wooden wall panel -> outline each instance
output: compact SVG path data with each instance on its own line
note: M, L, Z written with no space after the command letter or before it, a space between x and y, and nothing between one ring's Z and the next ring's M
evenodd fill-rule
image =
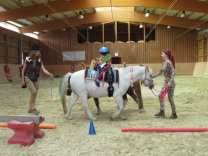
M19 46L20 34L16 32L0 27L0 63L7 64L18 64L19 62ZM31 49L32 44L39 44L39 41L36 39L23 35L22 36L22 52L29 52L30 47Z
M206 61L208 61L208 47L206 47Z
M208 62L204 62L204 66L205 66L203 71L203 75L204 75L208 76Z
M203 48L203 40L199 40L198 43L198 48Z
M199 56L201 57L198 57L198 62L203 62L203 56Z
M20 74L19 69L20 65L18 64L13 63L9 64L6 64L9 66L10 70L10 75L11 73L12 80L16 81L17 80L19 81L18 84L20 81ZM0 70L1 68L0 73L0 82L1 84L3 80L4 81L7 83L8 81L5 74L4 69L5 64L0 64ZM13 62L13 61L10 57L9 61ZM1 61L1 57L0 59ZM19 85L20 87L20 84Z
M204 70L205 66L205 63L203 62L199 62L195 64L195 69L194 67L193 75L203 75Z
M4 42L4 38L6 36L2 33L0 33L0 42Z
M135 61L138 63L140 63L144 62L145 54L145 45L147 44L143 43L135 43L137 47L137 52L138 58L136 59L139 59Z
M177 75L180 74L185 74L192 75L195 70L195 75L197 70L199 75L203 75L204 69L203 63L202 62L202 66L198 67L198 65L196 68L195 64L197 65L198 63L176 63L176 67L175 72ZM71 69L71 65L45 65L45 67L47 70L55 75L60 75L62 76L69 72L73 73L77 71L81 70L81 66L78 64L79 65L75 65L75 69L73 72ZM143 64L146 65L152 69L153 73L154 74L160 70L162 64L160 63L145 64L147 63ZM123 64L115 64L111 65L115 68L115 67L119 68L123 68ZM127 64L127 66L135 66L140 64ZM41 70L41 76L47 76L43 74ZM89 64L85 64L88 66L89 68ZM199 68L200 71L198 71ZM207 70L206 72L208 72ZM207 68L208 70L208 67Z
M62 53L65 49L65 51L77 51L84 50L86 53L86 60L84 61L86 64L90 64L91 60L99 56L99 49L103 46L107 46L110 50L110 55L114 57L114 52L118 52L122 60L122 63L125 62L129 64L136 63L158 63L162 62L161 58L161 54L162 50L167 49L171 50L171 51L175 56L175 61L179 63L197 62L197 55L198 51L197 46L197 32L194 30L190 31L178 38L174 39L176 37L186 31L188 29L174 27L171 29L167 29L166 26L157 26L156 29L156 41L145 43L147 42L139 43L88 43L78 44L77 37L77 33L73 30L69 28L65 31L60 30L56 30L45 33L39 35L42 52L42 56L45 64L50 65L67 65L79 64L80 61L62 61ZM48 45L44 44L45 41Z
M203 57L203 49L198 49L198 57Z
M206 33L201 34L198 36L197 37L198 46L197 44L198 48L197 46L198 49L198 56L202 56L202 58L200 57L198 57L198 62L204 62L208 61L208 32L204 32Z

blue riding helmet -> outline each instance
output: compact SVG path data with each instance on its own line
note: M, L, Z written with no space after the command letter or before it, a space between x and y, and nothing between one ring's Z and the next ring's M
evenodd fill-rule
M109 51L110 50L106 47L102 47L100 50L100 53L108 53Z

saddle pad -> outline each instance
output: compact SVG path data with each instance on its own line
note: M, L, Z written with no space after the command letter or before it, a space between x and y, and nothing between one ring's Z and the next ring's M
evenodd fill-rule
M115 71L113 68L114 80L113 82L118 83L119 81L119 70L116 69Z
M94 70L90 69L86 69L85 72L85 78L88 79L94 80L97 79L98 76L98 72ZM114 82L118 83L119 81L119 70L115 70L113 69L114 78L113 82Z
M94 70L90 69L86 69L85 72L85 77L86 79L90 79L95 80L97 78L98 74L98 72Z

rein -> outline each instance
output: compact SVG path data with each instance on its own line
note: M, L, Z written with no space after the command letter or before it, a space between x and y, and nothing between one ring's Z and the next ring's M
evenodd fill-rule
M155 95L155 96L161 96L163 98L163 101L165 99L165 96L167 94L167 92L165 93L165 87L164 90L162 91L162 88L161 91L157 90L155 88L151 89L152 92L154 96ZM160 94L159 95L155 95L155 93L153 92L153 89L157 92L160 92ZM167 87L167 86L164 86ZM164 95L165 94L165 95Z
M150 82L151 83L153 83L153 81L148 79L147 76L147 72L145 67L145 75L144 82L146 80Z
M156 91L157 92L162 92L155 89L154 87L152 90L151 88L151 90L153 94L153 95L157 96L159 95L157 95L153 92L153 89Z
M143 83L146 79L149 83L153 83L153 80L148 79L147 76L147 69L145 67L145 77L143 81ZM159 95L157 95L153 92L153 89L155 90L156 92L160 92L159 96L162 92L162 89L161 91L157 90L154 88L153 88L152 90L151 88L151 90L153 94L153 95L157 96Z

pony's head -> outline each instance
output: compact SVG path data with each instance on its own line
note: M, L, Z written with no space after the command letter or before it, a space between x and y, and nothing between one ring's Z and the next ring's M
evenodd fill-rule
M145 73L144 80L143 82L146 87L147 87L148 85L149 89L153 89L154 87L153 79L152 74L152 70L148 67L146 65L145 69Z

